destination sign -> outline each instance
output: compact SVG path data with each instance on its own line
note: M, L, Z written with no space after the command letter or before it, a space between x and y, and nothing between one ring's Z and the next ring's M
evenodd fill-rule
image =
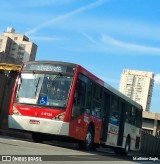
M39 71L43 71L56 72L66 72L73 73L75 69L72 67L59 65L51 64L25 64L23 68L23 70L30 70L37 71L35 70Z
M66 72L66 68L63 67L62 69L62 66L58 66L46 65L39 65L37 68L37 70L43 71L47 71L58 72Z

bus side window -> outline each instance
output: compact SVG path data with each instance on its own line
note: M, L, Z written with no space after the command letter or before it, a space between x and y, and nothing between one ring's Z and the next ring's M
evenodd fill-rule
M73 117L77 117L83 113L85 108L84 109L85 105L85 97L86 89L86 85L83 81L79 80L78 80L76 84L76 86L75 90L73 103L72 112Z
M142 113L137 107L136 110L136 121L137 119L136 123L137 127L141 128L142 126Z
M127 105L126 114L125 120L127 123L131 123L132 115L131 109L132 111L132 109L130 105Z
M92 111L92 115L96 117L101 118L101 114L102 110L101 108L102 98L102 89L99 85L95 84L94 83L93 92L93 98Z
M77 101L77 105L81 106L79 107L84 107L85 105L85 98L86 88L86 84L82 81L79 80L78 94Z
M92 115L97 117L100 118L101 118L101 103L94 101L93 102Z
M136 108L134 107L132 107L132 117L131 121L132 119L131 123L134 125L136 125Z
M87 90L86 103L86 112L87 114L91 114L91 110L92 106L91 108L92 102L92 94L93 82L92 84L91 80L88 79L87 84Z
M118 99L115 97L113 97L112 100L111 108L112 112L110 118L110 123L115 125L119 125L119 112L118 103Z

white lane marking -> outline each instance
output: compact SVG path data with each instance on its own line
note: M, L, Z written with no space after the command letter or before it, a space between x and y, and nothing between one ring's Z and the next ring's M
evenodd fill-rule
M28 141L21 140L17 140L13 139L10 141L17 142L26 142Z

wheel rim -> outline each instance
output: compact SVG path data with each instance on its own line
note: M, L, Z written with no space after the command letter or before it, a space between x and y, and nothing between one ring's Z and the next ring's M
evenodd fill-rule
M91 132L87 132L86 139L86 146L89 147L91 145L92 141L92 133Z
M130 148L129 141L126 142L126 148L125 146L126 155L129 151L129 146Z
M126 152L130 151L129 150L129 146L127 142L126 148Z

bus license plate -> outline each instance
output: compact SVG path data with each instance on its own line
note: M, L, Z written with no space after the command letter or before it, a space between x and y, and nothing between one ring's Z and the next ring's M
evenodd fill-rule
M40 121L36 120L30 120L29 123L31 124L35 124L39 125L40 123Z

